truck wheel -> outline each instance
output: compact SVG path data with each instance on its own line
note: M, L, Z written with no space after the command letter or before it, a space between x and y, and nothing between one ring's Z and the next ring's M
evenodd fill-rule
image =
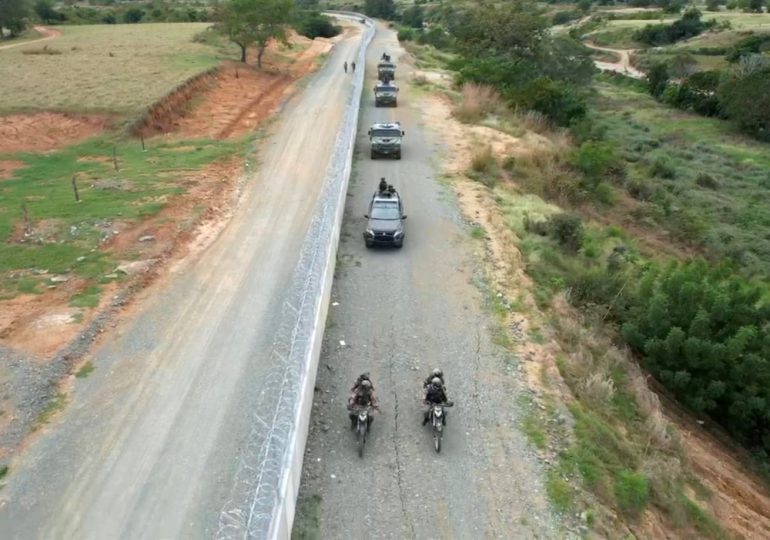
M401 159L401 153L399 150L399 152L395 154L395 158L399 160Z
M403 247L403 240L400 242L395 244L395 247L400 249L401 248Z
M376 159L377 155L374 151L371 151L371 158L372 160Z
M375 107L378 108L381 106L379 102L375 101Z
M393 107L397 107L397 100L394 100L393 105Z
M373 245L373 243L371 241L365 240L365 244L367 248L371 248Z

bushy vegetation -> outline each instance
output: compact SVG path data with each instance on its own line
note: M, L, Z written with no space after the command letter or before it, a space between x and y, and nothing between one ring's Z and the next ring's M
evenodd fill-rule
M701 12L696 9L689 9L680 19L669 25L665 24L648 25L636 32L635 37L639 42L652 46L657 46L669 44L685 39L699 35L706 30L715 26L717 21L704 22L701 18Z
M483 2L463 8L447 17L454 48L459 55L451 66L458 72L459 83L472 82L493 85L511 106L540 112L559 125L567 125L585 115L585 95L581 89L592 77L594 70L592 61L583 46L569 38L553 38L548 31L549 22L538 8L525 2L505 4Z
M731 120L744 132L760 140L770 141L770 60L756 54L743 54L729 71L703 71L691 73L678 79L671 76L671 64L661 63L652 66L648 73L648 88L650 93L660 100L672 106L707 116L716 116Z
M298 11L296 17L296 21L292 24L296 30L300 35L313 39L319 37L330 38L339 34L342 30L340 27L334 24L331 18L317 11L309 10Z

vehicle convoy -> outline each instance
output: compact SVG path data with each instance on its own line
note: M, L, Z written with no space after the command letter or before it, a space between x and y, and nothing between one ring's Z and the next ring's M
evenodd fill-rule
M383 82L387 83L395 79L395 72L396 66L393 62L383 60L379 62L377 67L378 71L378 79Z
M407 218L405 214L402 202L398 193L391 185L384 190L380 189L373 194L369 207L369 211L364 217L368 220L363 235L366 247L370 248L376 245L391 246L402 248L405 237L405 230L403 221Z
M400 89L395 85L390 83L378 82L374 88L375 104L376 107L385 106L390 106L397 107L397 95Z
M391 156L401 160L401 148L402 138L405 134L398 121L393 123L374 123L368 132L371 145L371 158L375 159L379 156Z

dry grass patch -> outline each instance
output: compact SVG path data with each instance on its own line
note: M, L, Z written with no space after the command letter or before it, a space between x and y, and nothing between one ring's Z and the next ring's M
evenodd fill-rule
M505 105L499 93L493 87L472 83L465 83L461 90L461 99L459 104L454 108L453 115L459 120L465 123L475 123L479 122L489 115L498 113L505 110Z
M91 25L62 27L63 34L45 47L32 45L5 50L0 57L0 114L21 111L51 110L86 113L107 112L130 115L135 114L166 94L180 82L217 64L219 57L218 50L208 45L193 42L193 36L207 27L208 23L154 23L137 25ZM51 51L64 51L61 55Z

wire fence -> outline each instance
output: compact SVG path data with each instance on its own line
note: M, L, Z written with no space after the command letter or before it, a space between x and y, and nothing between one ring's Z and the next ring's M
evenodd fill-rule
M350 172L365 70L360 68L353 76L334 151L325 174L324 187L301 251L281 313L279 326L271 350L269 375L262 381L253 415L251 432L240 456L230 496L221 511L215 537L219 540L241 538L284 538L289 536L301 473L301 467L307 434L320 345L336 256L336 251ZM366 49L374 34L373 22L357 14L339 14L357 20L363 19L366 25L356 59L358 65L364 68Z

